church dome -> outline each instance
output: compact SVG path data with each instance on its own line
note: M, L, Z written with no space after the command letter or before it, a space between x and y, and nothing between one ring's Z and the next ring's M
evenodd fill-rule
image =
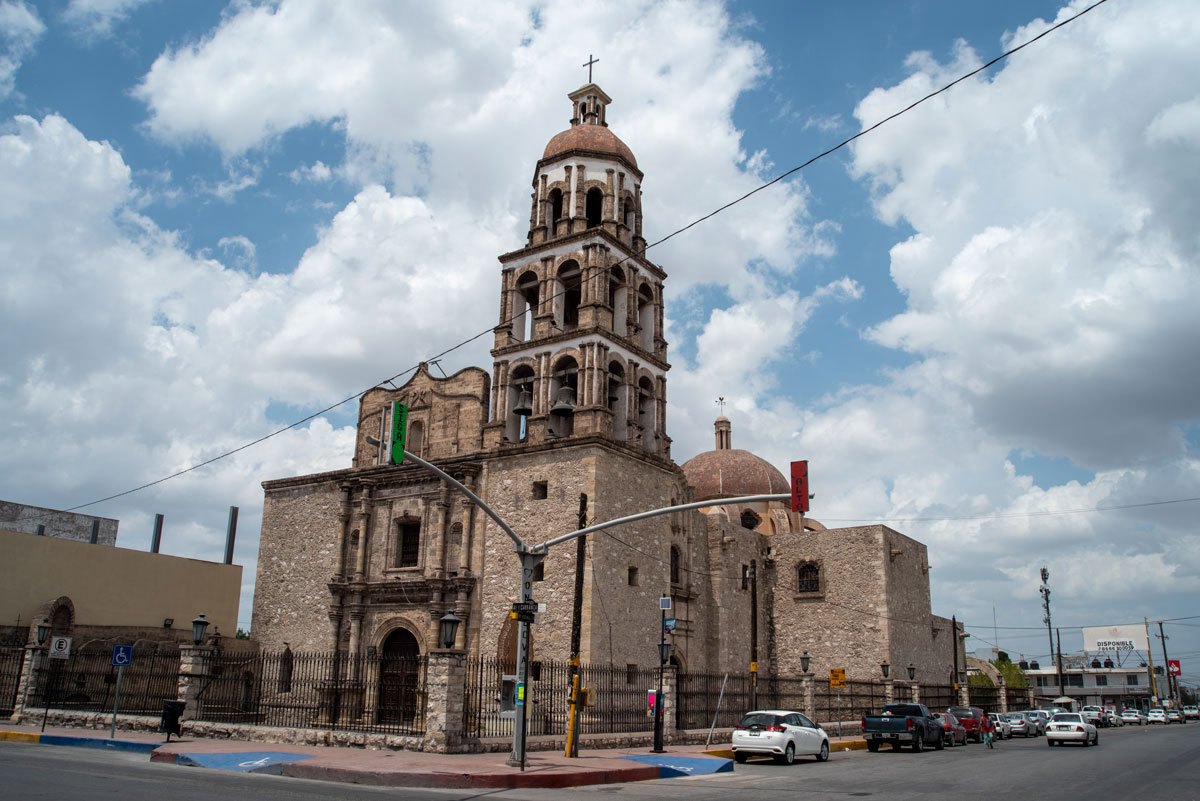
M628 162L631 167L637 170L637 162L630 148L608 128L597 124L579 124L565 130L553 137L547 145L543 155L543 160L547 160L574 150L584 150L618 157Z
M696 501L752 495L791 493L790 483L777 468L749 451L731 448L731 423L723 414L715 423L716 449L699 454L681 466L692 489Z

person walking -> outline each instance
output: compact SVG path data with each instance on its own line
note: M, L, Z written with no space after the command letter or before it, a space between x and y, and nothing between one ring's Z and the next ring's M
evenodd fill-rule
M983 743L990 749L994 748L994 733L995 729L994 724L989 715L985 713L980 722L980 727L983 734Z

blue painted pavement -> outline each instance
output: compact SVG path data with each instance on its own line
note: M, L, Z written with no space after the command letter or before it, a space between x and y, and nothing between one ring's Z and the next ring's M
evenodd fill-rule
M281 752L242 752L238 753L194 753L177 755L177 763L202 767L247 772L258 770L273 765L295 762L311 758L312 754L300 754Z
M733 771L732 760L719 758L703 758L666 755L647 754L641 755L624 756L625 759L659 767L660 771L660 778L669 778L683 776L708 774Z

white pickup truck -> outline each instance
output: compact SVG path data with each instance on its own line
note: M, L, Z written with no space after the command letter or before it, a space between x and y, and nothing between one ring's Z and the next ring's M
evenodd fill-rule
M1092 705L1082 707L1081 712L1085 720L1097 728L1105 727L1108 722L1107 716L1103 708L1099 706Z

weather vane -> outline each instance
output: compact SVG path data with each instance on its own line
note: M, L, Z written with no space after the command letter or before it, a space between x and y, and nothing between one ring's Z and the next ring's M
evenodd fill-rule
M589 53L589 61L581 65L587 67L589 71L589 75L588 82L591 83L592 81L592 65L598 62L598 59L595 59L593 55Z
M726 402L724 396L719 396L715 402L719 405L720 412L723 416Z

